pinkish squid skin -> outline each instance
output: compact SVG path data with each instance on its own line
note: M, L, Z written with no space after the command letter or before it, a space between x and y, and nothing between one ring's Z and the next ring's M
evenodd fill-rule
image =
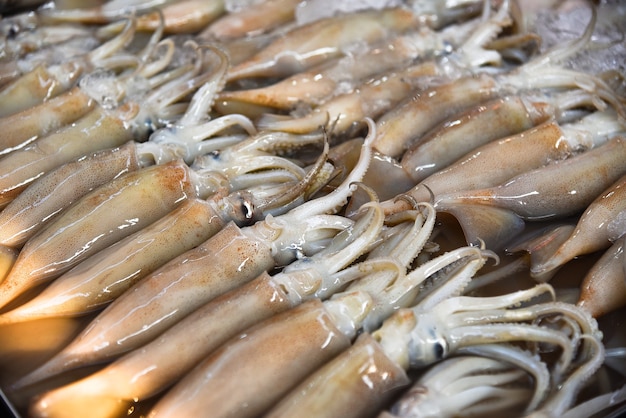
M14 264L16 259L17 259L18 251L10 247L0 246L0 282L5 279Z
M194 33L204 28L225 12L223 0L208 1L196 0L186 0L163 5L160 12L153 12L137 16L137 31L154 31L162 24L164 32L170 34L177 34Z
M300 118L284 118L269 114L259 118L257 124L260 129L266 129L296 133L304 133L311 132L327 122L333 125L333 134L338 136L350 133L350 129L355 128L365 117L376 118L404 99L411 88L409 80L412 77L418 78L436 75L439 70L436 64L432 62L426 62L408 68L404 70L394 71L364 83L352 92L335 96L314 109L306 115Z
M546 103L538 102L533 102L520 96L507 96L502 98L498 98L468 110L447 120L422 137L417 145L407 150L402 157L401 164L414 181L419 182L438 171L443 169L474 149L489 142L525 131L545 121L551 116ZM484 129L487 125L491 129Z
M86 54L56 66L47 67L43 65L39 65L33 70L17 79L0 91L0 117L7 116L29 108L57 96L73 87L81 75L104 63L104 59L123 48L132 41L135 31L135 24L134 19L128 19L124 24L124 29L118 36Z
M60 353L34 372L18 382L20 386L79 366L103 361L145 344L206 302L252 279L275 265L269 246L257 239L252 239L233 223L229 223L225 228L201 245L180 255L149 275L125 292L96 317L86 329Z
M165 215L183 200L197 195L197 185L193 183L193 173L181 160L162 165L154 166L128 173L96 189L84 196L38 234L25 244L10 274L0 285L0 305L4 306L23 292L36 285L56 278L90 255L139 230Z
M178 416L183 405L192 416L210 410L213 417L233 416L244 417L258 416L305 376L350 346L350 338L337 328L333 317L319 300L314 299L288 311L270 318L229 341L202 362L167 393L155 406L148 416L152 418Z
M103 405L113 404L117 414L129 407L134 400L143 400L161 391L189 371L204 358L230 338L256 323L290 308L291 303L281 287L276 285L265 271L256 279L233 290L217 298L195 311L151 342L126 354L102 370L79 381L44 394L36 406L42 415L45 406L45 414L69 413L74 414L89 411L92 418L112 416ZM258 308L260 298L272 302L263 304L265 311L252 315L240 315L241 311L250 311ZM94 402L99 406L94 411Z
M235 11L232 11L217 19L206 27L199 35L198 37L211 40L214 39L225 41L250 35L257 35L262 32L266 32L294 20L295 16L295 10L300 2L299 0L269 0L262 3L255 3L249 4Z
M434 195L435 201L441 196L446 194L495 186L530 169L541 167L551 161L564 159L573 153L575 148L569 145L567 141L563 141L563 132L558 123L554 121L548 121L533 128L486 144L470 152L451 165L427 177L410 190L405 193L416 201L430 201ZM399 199L384 201L383 206L387 214L395 213L408 209L410 203ZM513 154L517 158L502 158Z
M435 206L437 209L452 213L459 221L469 242L479 238L487 242L490 248L497 248L510 239L523 228L523 220L534 221L561 218L581 212L598 196L625 173L626 169L623 163L626 159L626 140L618 136L606 143L576 156L532 170L510 179L499 186L489 188L456 192L440 196Z
M130 143L116 148L96 152L69 163L63 165L43 176L29 186L0 213L0 244L15 247L20 247L31 237L82 196L92 190L127 172L137 170L139 166L134 146Z
M21 147L38 138L46 135L62 127L75 121L94 108L96 102L76 86L66 93L35 106L14 114L0 118L0 132L2 132L0 143L0 154L4 154Z
M49 317L70 316L80 315L102 307L118 297L135 283L175 257L198 246L216 234L231 220L241 226L252 224L256 219L256 212L263 216L265 211L275 207L271 202L264 206L264 199L255 199L254 194L236 192L224 198L214 197L208 200L193 198L186 199L173 210L153 223L87 258L71 270L58 278L34 298L10 312L0 316L0 323L11 323ZM315 167L299 185L286 184L292 190L286 194L280 187L278 193L287 199L298 198L309 181L309 176L315 176ZM284 200L276 199L277 205L285 205ZM361 234L364 240L369 234Z
M553 271L579 255L587 254L608 248L614 242L626 233L626 176L623 176L613 184L592 202L581 216L573 232L555 251L548 254L543 254L541 260L537 262L533 261L531 268L531 274L541 276Z
M384 84L382 74L392 77L394 72L405 73L400 68L407 67L416 62L418 57L429 56L444 49L450 44L459 44L463 36L479 23L476 19L464 25L455 25L456 30L448 30L440 32L424 27L379 43L373 48L363 53L354 53L330 62L321 67L298 73L269 86L253 89L223 91L218 95L217 109L235 107L239 104L268 107L283 110L290 110L299 105L319 106L341 92L346 92L346 83L349 83L351 92L356 93L363 88L363 84L373 77L379 78L379 84ZM416 77L417 73L406 72L405 77ZM368 97L369 95L362 92L361 96ZM410 89L407 81L405 89ZM373 104L376 100L369 100Z
M317 21L297 27L281 37L275 40L248 60L231 68L227 77L229 81L233 81L250 77L287 76L344 54L344 49L357 42L364 42L371 43L415 27L419 25L419 18L410 11L400 8L390 8L377 11L368 10L332 18L321 19Z
M498 84L494 78L485 74L480 74L475 76L464 77L456 81L417 92L393 109L381 117L377 122L377 137L374 143L375 150L392 157L399 158L408 147L417 146L419 138L435 126L448 118L477 104L495 98L498 94Z
M324 296L333 292L332 287L340 287L345 280L352 280L353 277L334 279L334 273L354 260L378 237L383 220L382 209L375 207L372 214L360 219L349 232L347 242L343 233L337 237L339 248L333 245L309 258L289 264L280 274L270 276L266 271L253 280L230 291L203 305L149 343L128 353L102 370L80 381L46 394L43 400L48 411L66 410L79 415L88 411L73 405L76 398L88 398L98 403L118 401L123 404L145 399L162 391L186 373L226 341L255 324L294 307L306 300L316 297L320 291ZM92 417L95 412L89 408Z
M14 386L22 387L79 366L107 360L144 344L155 338L194 310L218 296L250 281L263 272L280 265L285 265L297 258L298 254L316 253L318 241L334 236L335 231L345 229L355 223L345 217L326 214L335 212L345 204L352 192L353 183L360 180L367 170L371 156L371 141L375 133L374 124L371 120L367 122L372 131L362 146L359 161L341 185L326 196L306 202L283 215L273 217L269 215L263 220L251 226L241 229L231 222L218 233L196 248L180 255L146 277L118 298L94 319L88 327L69 345L45 364L19 380Z
M127 123L136 115L139 109L137 105L124 105L115 111L113 115L98 107L93 110L73 124L51 134L40 138L24 147L4 156L0 161L0 207L4 207L27 187L32 182L47 172L75 159L99 150L116 147L136 138Z
M22 305L0 316L0 324L11 323L51 317L72 316L81 315L103 307L113 301L134 284L175 257L201 244L224 227L225 223L211 204L203 200L194 198L186 200L168 214L133 234L94 254L55 280L39 294Z
M389 358L378 343L367 333L362 333L351 347L323 366L294 389L271 409L265 416L269 418L293 417L305 411L309 417L326 418L340 417L353 418L376 416L379 410L401 390L409 385L410 381L404 369Z
M512 71L491 75L484 72L463 77L455 81L419 91L382 117L377 122L377 137L374 143L375 150L394 158L400 158L405 151L420 144L425 134L438 124L452 116L479 104L503 95L536 89L579 88L584 85L584 90L596 94L602 99L610 103L622 114L624 110L621 101L613 93L604 81L589 75L559 67L555 63L576 52L588 41L593 31L596 15L594 14L582 38L573 44L564 46L541 55Z
M597 318L622 307L626 305L626 264L624 254L624 247L625 239L623 236L613 244L592 267L583 280L580 286L581 291L577 305L588 311L592 316Z
M63 69L69 83L61 83L51 74L47 70L42 64L38 66L27 74L23 75L4 88L1 95L3 105L0 111L0 117L5 117L16 114L53 98L72 87L77 81L83 70L79 65L70 62L65 64Z

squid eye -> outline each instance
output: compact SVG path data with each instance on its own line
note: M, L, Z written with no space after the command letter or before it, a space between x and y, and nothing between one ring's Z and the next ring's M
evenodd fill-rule
M20 28L17 24L13 23L15 24L11 24L7 31L7 38L11 39L16 37L20 32Z
M434 354L436 359L439 360L443 359L445 352L445 348L443 344L439 342L436 342L433 347Z
M252 218L254 214L254 210L251 203L245 199L241 201L241 204L240 209L245 219L250 219Z

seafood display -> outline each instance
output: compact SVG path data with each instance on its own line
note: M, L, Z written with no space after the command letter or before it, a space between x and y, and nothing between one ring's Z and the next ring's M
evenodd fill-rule
M610 0L528 1L504 0L385 0L368 2L312 0L88 0L0 1L0 392L7 414L18 417L380 417L613 417L626 412L626 51L626 7Z

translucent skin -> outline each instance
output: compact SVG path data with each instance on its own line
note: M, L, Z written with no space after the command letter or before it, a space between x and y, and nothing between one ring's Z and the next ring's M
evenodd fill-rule
M287 76L322 63L331 58L342 56L344 53L343 49L356 42L364 42L371 43L385 38L395 33L399 33L415 26L418 22L417 17L409 11L398 8L379 11L367 11L334 18L322 19L296 28L283 37L278 38L248 60L231 68L228 74L229 81L250 77Z
M141 279L177 256L199 245L224 227L225 223L209 202L198 199L190 199L185 201L168 214L142 229L89 257L72 269L56 279L37 296L15 309L0 316L0 324L50 317L81 315L102 307L117 298L126 290Z
M305 411L308 417L322 418L345 417L361 417L376 416L381 407L387 403L398 391L410 384L410 380L406 374L405 370L390 359L379 344L369 334L365 333L360 335L351 347L312 374L284 397L280 402L267 413L267 418L293 417Z
M5 156L0 161L0 208L5 206L25 189L29 184L46 173L66 163L95 151L119 146L135 138L132 127L128 122L138 113L138 106L129 104L122 106L113 113L108 113L97 107L74 123L63 128L51 134L40 138L23 148L16 150Z
M544 274L557 268L579 255L587 254L607 248L625 233L624 225L626 213L626 176L623 176L593 201L581 216L576 227L569 238L553 253L549 255L546 254L543 262L532 265L530 270L534 274Z
M133 142L123 146L96 152L61 166L35 181L4 209L0 214L0 243L10 246L19 247L51 221L61 212L85 194L127 172L137 170L139 166Z
M594 265L584 278L581 284L581 293L577 305L590 312L592 316L599 317L622 307L626 305L626 280L624 250L624 238L621 238L612 245Z
M0 151L0 154L8 152L15 147L22 146L37 138L48 134L62 127L75 121L94 108L96 102L76 86L66 93L14 114L0 118L0 130L3 134L0 146L4 151Z
M277 315L250 329L240 336L232 339L201 363L163 397L149 414L150 418L177 416L182 406L194 416L210 410L213 417L237 416L242 417L255 417L273 404L296 383L350 345L350 339L335 327L333 319L319 300L312 300L281 314Z
M10 274L0 285L0 302L3 306L25 290L43 282L52 280L68 270L90 255L141 229L165 215L186 198L195 196L195 186L191 181L188 167L181 160L128 173L96 189L84 196L26 244L22 250Z

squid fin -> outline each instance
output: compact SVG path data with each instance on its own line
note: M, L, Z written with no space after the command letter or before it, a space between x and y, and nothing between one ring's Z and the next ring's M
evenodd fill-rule
M550 280L558 270L558 267L546 271L542 268L554 255L558 251L562 244L568 240L576 226L569 224L565 224L545 230L539 236L534 236L523 241L507 249L512 252L527 251L530 255L530 265L531 277L540 282L546 282Z
M476 244L483 240L487 249L494 251L498 251L504 248L506 244L519 235L525 229L525 221L514 212L507 209L491 206L477 204L447 203L440 202L435 206L438 211L449 213L457 219L463 231L467 242Z
M390 158L378 153L375 153L370 164L368 171L364 177L363 182L373 189L381 201L391 199L406 192L412 188L415 183L401 166ZM361 205L369 200L368 196L364 192L359 192L353 194L347 208L347 213L350 213L359 208Z

